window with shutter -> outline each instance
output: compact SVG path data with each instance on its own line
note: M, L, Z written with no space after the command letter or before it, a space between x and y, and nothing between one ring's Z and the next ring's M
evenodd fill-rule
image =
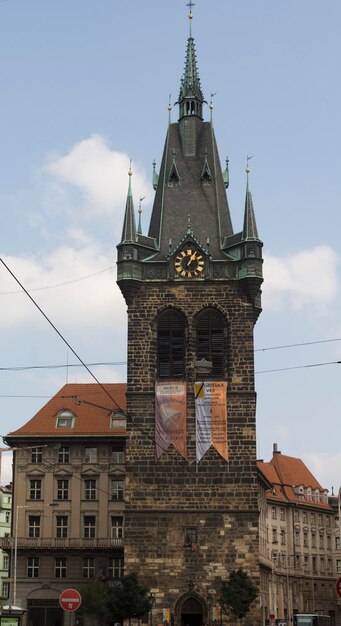
M196 325L197 341L197 360L204 359L212 362L212 376L216 377L220 377L224 376L225 337L225 331L226 323L224 317L217 311L213 309L207 309L198 316Z
M157 327L157 341L158 363L158 378L183 378L185 371L185 319L183 315L177 311L173 310L167 310L159 316Z

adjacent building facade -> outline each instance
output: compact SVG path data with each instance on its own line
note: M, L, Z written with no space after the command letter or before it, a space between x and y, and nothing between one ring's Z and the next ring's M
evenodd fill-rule
M122 575L124 566L123 544L124 512L124 474L126 423L124 414L126 385L100 385L65 385L25 426L7 436L6 442L14 448L14 484L13 503L14 521L11 538L2 538L2 547L7 550L7 557L12 553L10 606L22 607L26 612L23 618L25 624L37 626L62 626L63 614L58 601L60 593L67 588L79 588L88 580L112 580Z
M336 592L335 583L340 571L340 528L337 508L325 489L319 483L306 466L302 460L282 454L275 444L272 459L268 464L258 460L258 466L261 476L271 484L271 488L266 491L266 515L260 516L260 558L262 583L261 588L261 602L263 609L263 617L271 615L285 622L292 613L321 613L330 615L332 624L341 624L341 605Z
M12 484L0 487L0 538L5 539L11 536L12 508ZM6 604L10 592L9 571L10 558L8 552L0 551L0 599L2 604Z

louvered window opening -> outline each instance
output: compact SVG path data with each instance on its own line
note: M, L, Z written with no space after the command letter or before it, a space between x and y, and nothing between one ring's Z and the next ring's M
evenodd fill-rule
M225 326L225 321L223 317L215 311L209 310L201 314L197 322L197 356L198 360L205 359L212 362L212 376L220 377L224 376L224 366L225 344L224 334Z
M158 335L157 339L158 353L158 378L183 378L185 369L185 325L183 317L178 313L174 311L167 311L161 315L158 321Z

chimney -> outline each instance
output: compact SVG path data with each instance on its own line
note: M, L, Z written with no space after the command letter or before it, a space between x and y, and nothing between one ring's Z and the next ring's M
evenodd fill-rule
M278 449L278 445L277 443L273 443L273 454L281 454L281 453Z

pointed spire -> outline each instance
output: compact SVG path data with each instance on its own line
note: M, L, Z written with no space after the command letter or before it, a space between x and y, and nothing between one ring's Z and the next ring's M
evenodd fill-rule
M196 54L194 40L192 36L192 31L191 24L193 16L191 10L194 5L191 1L186 5L190 7L189 19L190 25L190 30L187 45L186 57L184 74L181 80L179 99L178 101L179 107L179 117L180 119L185 116L196 115L202 119L202 107L204 100L203 94L201 88L200 80L197 65Z
M213 178L208 162L208 155L207 150L206 148L205 154L205 158L203 168L201 174L201 182L203 183L207 183L211 184Z
M252 195L249 189L249 176L250 170L249 165L249 161L252 157L247 156L247 165L246 169L247 179L246 193L245 204L244 221L242 237L243 240L259 240L256 222L253 205Z
M136 228L133 199L131 184L132 171L131 166L131 160L128 174L129 178L129 183L126 204L124 221L122 233L121 243L134 242L136 241Z
M227 156L226 161L226 168L223 173L223 180L226 190L229 186L229 160Z
M153 163L153 175L152 179L153 189L156 190L158 185L159 177L158 173L156 171L156 162L154 158Z

